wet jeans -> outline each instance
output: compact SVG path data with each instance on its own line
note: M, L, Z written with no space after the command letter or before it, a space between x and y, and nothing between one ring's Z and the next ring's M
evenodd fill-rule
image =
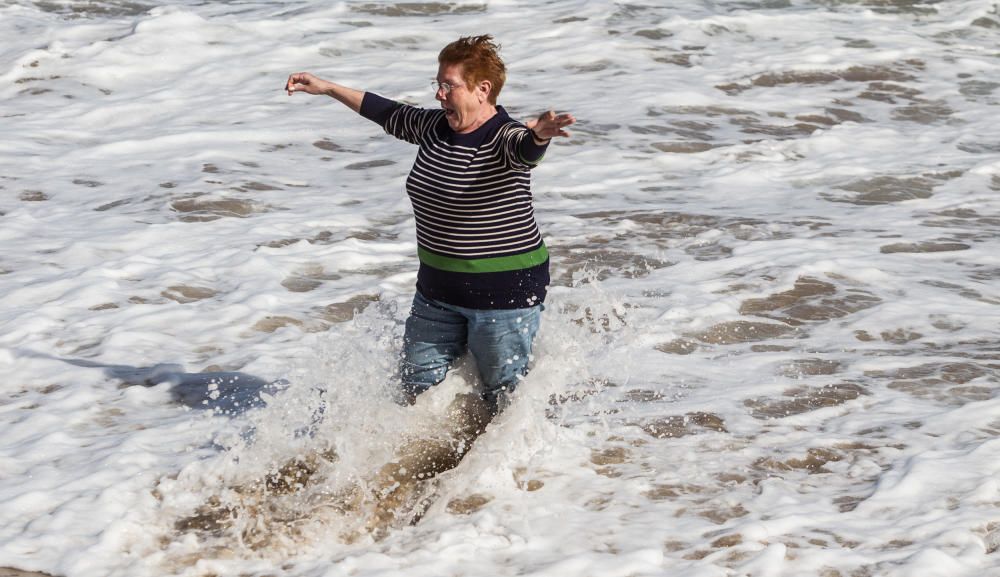
M409 401L444 379L448 368L468 349L475 359L483 384L483 398L496 408L498 398L513 391L521 377L527 374L532 342L539 328L542 305L520 309L478 310L455 306L426 298L417 291L405 327L403 353L400 367L404 394Z

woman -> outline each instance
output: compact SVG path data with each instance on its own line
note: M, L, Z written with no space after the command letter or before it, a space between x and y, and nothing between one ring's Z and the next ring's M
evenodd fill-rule
M405 186L414 210L420 263L415 297L406 323L401 368L403 400L411 405L419 394L442 381L449 367L468 349L475 359L484 385L483 397L495 415L502 395L510 393L527 372L532 341L538 329L549 276L549 258L533 215L529 171L540 162L552 137L569 135L564 129L576 121L571 115L547 111L526 126L510 118L496 102L505 81L505 67L491 36L462 37L440 51L438 74L433 84L441 109L422 109L395 102L369 92L358 91L303 73L292 74L285 85L289 95L299 92L328 95L381 126L391 135L420 147Z

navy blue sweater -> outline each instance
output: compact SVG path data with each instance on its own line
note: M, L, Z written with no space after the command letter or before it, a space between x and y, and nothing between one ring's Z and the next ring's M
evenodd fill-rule
M449 127L443 109L421 109L366 93L361 106L361 114L382 126L389 135L420 146L405 186L415 214L420 266L416 288L426 297L453 305L476 309L515 309L536 305L544 300L549 279L548 253L534 217L529 171L541 161L547 145L537 145L526 127L511 118L502 107L497 106L497 114L473 132L459 135Z

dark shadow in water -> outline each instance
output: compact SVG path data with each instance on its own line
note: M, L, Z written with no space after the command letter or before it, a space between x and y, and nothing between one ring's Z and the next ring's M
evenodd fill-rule
M136 386L152 387L166 383L170 385L170 393L175 401L191 408L209 410L228 415L237 415L251 409L266 406L261 394L273 395L288 387L288 380L269 381L251 374L234 371L202 372L197 373L185 372L183 366L178 364L164 363L146 367L138 367L126 365L114 365L79 359L62 358L43 353L21 350L20 354L27 357L50 359L85 368L102 369L107 377L121 381L121 387Z

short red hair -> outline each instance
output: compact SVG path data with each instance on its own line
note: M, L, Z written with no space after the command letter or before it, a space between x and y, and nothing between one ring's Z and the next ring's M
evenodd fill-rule
M499 54L500 46L493 41L493 36L486 35L462 37L446 46L439 54L439 64L448 65L463 64L463 79L470 88L481 81L487 80L493 85L488 98L491 105L495 105L498 96L504 84L506 76L506 68Z

